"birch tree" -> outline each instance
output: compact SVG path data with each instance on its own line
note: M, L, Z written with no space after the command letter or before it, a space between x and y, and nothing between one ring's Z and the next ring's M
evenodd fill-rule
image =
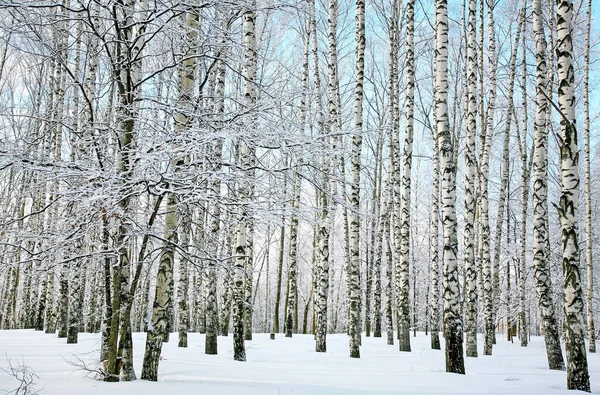
M523 42L522 77L522 126L517 134L518 138L521 161L521 209L520 232L519 245L520 249L519 260L518 280L519 288L519 307L518 316L520 345L525 348L528 344L528 327L526 315L526 290L527 268L526 262L527 234L527 213L529 197L530 173L529 159L527 141L528 119L527 93L526 89L527 81L527 60L526 37L527 24L525 22L523 26L522 38ZM525 2L523 8L526 9Z
M465 243L465 306L466 357L477 357L477 272L475 258L474 240L475 236L475 192L476 162L475 143L477 110L476 87L476 24L476 0L469 0L468 26L467 55L467 82L468 86L467 103L467 131L465 144L466 148L465 159L466 170L465 177L465 233L464 237Z
M547 228L548 204L548 161L547 157L548 137L547 120L546 116L548 103L546 97L547 83L546 42L543 24L542 0L534 0L532 9L534 34L536 39L536 109L534 139L535 148L533 162L534 179L533 188L533 249L534 275L539 308L548 359L549 368L555 370L564 370L564 365L557 323L555 316L549 263L549 252L547 248L549 244L549 232Z
M585 341L585 333L583 311L583 299L579 267L578 220L579 189L579 158L575 111L573 52L573 3L569 0L559 0L557 11L557 49L558 75L558 101L561 119L560 151L561 165L560 170L561 192L559 203L557 207L561 227L562 259L564 282L565 332L567 363L567 388L590 392L590 386Z
M515 72L517 55L522 27L525 22L525 13L522 8L519 15L519 20L513 47L511 53L509 65L508 99L506 120L504 129L503 152L503 159L500 186L498 207L495 234L495 242L493 260L493 283L492 287L494 291L494 316L497 315L500 299L500 256L502 241L504 217L506 209L506 206L509 181L510 148L510 134L513 116L514 116L514 104L513 100L515 79ZM508 276L506 281L510 281L510 276ZM507 321L511 318L507 316Z
M483 153L480 165L480 204L482 260L484 319L484 355L491 355L495 336L495 327L493 311L493 283L492 268L490 256L490 233L488 196L489 160L491 145L494 129L494 115L495 111L497 82L496 77L496 47L494 13L494 4L493 0L487 0L488 14L488 25L489 47L488 59L489 77L489 96L485 126L485 131L480 132L484 135Z
M219 52L219 57L216 61L215 81L215 96L214 111L216 118L214 130L216 137L212 144L211 155L214 159L212 167L213 175L210 181L210 192L212 200L209 204L209 212L208 259L206 291L206 324L205 353L213 355L218 353L217 337L219 332L219 318L217 302L217 275L219 256L219 240L221 228L221 209L219 199L221 195L221 179L223 148L223 139L219 136L224 126L226 67L227 52L226 43L229 26L226 15L220 12L221 25L223 29ZM222 320L229 321L229 315ZM228 289L223 292L229 293Z
M399 268L396 281L400 281L400 291L398 295L398 314L399 350L411 352L410 339L410 326L409 293L410 286L409 275L410 249L410 237L411 183L412 159L412 151L414 120L414 82L415 78L414 57L414 0L409 0L406 5L406 61L406 113L403 172L402 177L402 190L400 208L401 208L399 250ZM400 154L394 151L393 155Z
M589 90L590 47L591 14L592 0L588 0L586 15L586 29L584 63L584 113L585 123L584 127L585 139L585 188L586 244L586 260L587 276L586 305L589 348L590 353L596 353L596 338L594 321L593 316L593 282L592 214L591 191L591 177L590 154L591 144L590 129Z
M365 47L365 0L356 0L356 77L354 111L354 134L352 138L351 181L351 209L349 217L350 230L350 304L349 308L350 314L349 330L350 342L350 358L360 358L360 338L361 334L360 303L361 290L360 281L360 225L359 221L360 207L360 185L363 114L363 90L365 61L364 57Z
M459 288L457 258L456 197L456 168L454 162L454 148L449 128L448 107L447 103L448 91L448 17L447 0L436 0L435 7L436 20L435 25L435 49L437 53L435 83L436 87L435 91L436 95L435 99L436 125L440 155L442 221L444 237L444 270L443 281L444 303L444 326L446 365L446 372L465 374L462 339L463 326L459 311Z

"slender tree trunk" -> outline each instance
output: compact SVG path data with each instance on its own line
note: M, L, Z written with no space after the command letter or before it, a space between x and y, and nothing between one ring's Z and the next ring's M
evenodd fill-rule
M373 337L382 337L382 263L384 243L386 243L384 236L385 232L386 216L388 215L387 204L387 197L388 183L387 176L381 188L380 186L380 206L377 221L376 237L374 245L373 264L373 273L372 275L374 283L373 298ZM383 156L381 153L379 160L383 161ZM383 134L380 141L383 145ZM378 177L381 178L381 170Z
M584 338L585 334L583 311L583 300L579 267L578 220L579 190L579 156L575 114L573 52L572 31L573 5L570 0L559 0L557 14L558 93L558 100L561 118L561 137L560 142L561 164L561 194L558 209L562 236L562 258L564 282L565 333L567 361L567 388L590 392L590 386L586 351Z
M256 115L252 114L257 97L256 89L257 75L257 57L255 0L250 5L250 9L246 10L243 15L244 49L244 105L247 111L251 112L246 122L248 129L253 130L256 125ZM244 298L244 340L252 340L253 319L252 291L254 267L254 223L251 212L249 211L245 217L246 235L245 263ZM249 142L242 141L240 145L240 158L247 182L241 187L243 200L250 204L254 194L254 167L256 162L254 145ZM248 205L247 210L251 210Z
M70 293L69 297L70 301L69 321L67 337L67 344L78 343L78 335L80 324L83 318L82 315L83 294L84 288L81 279L81 272L82 270L81 263L78 259L70 266L71 277L69 289Z
M548 188L547 183L548 163L547 154L548 138L547 121L546 117L548 104L545 93L547 88L546 42L543 25L542 0L533 0L533 25L536 41L536 72L537 76L536 89L536 107L533 168L534 172L533 197L533 250L534 272L539 310L542 323L542 332L545 339L549 368L555 370L564 370L565 366L563 360L559 334L555 316L549 265L548 264L549 252L546 247L549 242L549 233L546 223L548 203Z
M390 203L392 248L394 252L390 257L393 261L393 266L395 273L395 280L394 289L397 303L396 310L396 317L398 329L398 340L401 336L400 320L409 318L401 317L402 308L399 304L402 298L401 271L400 263L401 251L401 196L400 192L401 186L400 148L399 135L399 125L400 119L398 82L399 76L398 56L399 48L400 33L398 25L398 18L400 5L398 0L392 0L392 12L389 31L391 52L390 53L390 120L391 124L390 133L390 147L389 154L391 157L391 169L390 186L391 196ZM403 334L404 338L403 342L410 341L409 329Z
M414 123L414 30L414 0L409 0L406 5L406 19L407 23L406 44L407 51L405 68L406 72L406 113L403 172L402 177L401 202L399 206L401 210L401 216L394 219L399 220L393 227L399 227L399 263L396 274L396 281L400 283L398 297L398 328L399 350L411 352L410 339L410 320L409 301L410 281L409 274L410 252L410 236L411 186L412 158L413 127Z
M504 134L503 153L503 160L498 207L495 234L495 241L493 263L493 285L492 285L494 296L493 300L494 310L494 321L497 314L500 298L500 255L502 240L502 228L504 221L504 216L506 207L509 179L509 169L510 153L509 149L510 133L514 110L513 100L516 62L517 52L520 40L520 36L524 22L524 11L521 10L513 48L511 55L509 69L508 96L508 103ZM506 333L510 338L510 329Z
M462 338L462 320L459 313L459 288L457 258L456 201L456 168L454 164L454 149L449 128L447 100L448 92L448 24L447 0L436 0L435 7L436 18L435 27L435 50L438 54L436 61L436 73L435 77L436 89L435 107L437 124L437 131L440 154L442 216L442 222L444 233L444 277L443 281L444 299L444 331L446 342L446 372L465 374Z
M360 343L361 331L360 308L361 291L360 282L360 224L359 220L360 208L360 186L363 108L364 57L365 47L365 0L356 0L356 77L354 111L354 134L352 138L351 171L351 210L349 216L349 253L350 257L349 276L350 280L349 319L349 338L350 358L360 358Z
M220 320L221 326L221 336L228 336L232 306L233 294L233 286L232 282L233 278L233 270L232 259L227 259L225 270L223 277L222 290L221 316ZM233 240L232 242L231 232L226 232L224 238L224 247L227 251L226 255L233 256ZM226 223L229 230L231 227L231 221L227 219Z
M335 194L338 189L336 178L336 160L331 158L331 153L324 153L322 158L321 170L325 192L321 193L321 223L319 227L319 278L316 329L316 352L326 352L326 339L328 324L327 317L328 313L327 303L329 291L329 244L330 230L333 224L335 205L328 195L331 193ZM339 138L337 134L339 127L339 117L337 81L337 48L336 44L337 36L337 27L338 5L337 0L329 0L328 5L328 101L329 122L327 126L329 134L328 138L331 151L335 154ZM315 22L313 17L313 26Z
M528 124L527 105L527 95L526 88L527 78L526 49L526 21L523 25L522 41L523 45L522 74L522 102L523 124L520 135L521 175L521 209L520 234L519 281L519 335L521 347L526 347L528 343L528 332L525 301L526 297L526 280L527 276L526 257L526 248L527 216L530 173L528 164L527 135ZM524 9L527 3L524 3Z
M290 225L290 243L288 279L288 290L289 300L287 301L286 316L286 337L292 337L292 333L297 331L298 324L297 319L298 314L297 305L298 292L297 281L298 259L298 214L301 195L301 187L300 166L303 162L299 159L296 163L297 168L293 177L293 186L292 211ZM310 39L311 32L310 15L305 24L303 63L302 80L302 92L300 114L300 134L304 133L307 111L307 104L309 65Z
M189 264L189 257L185 255L189 253L191 225L191 218L192 212L189 208L185 207L183 213L181 235L181 247L183 250L179 263L178 274L179 274L177 294L178 300L178 347L184 348L188 346L188 330L189 324L188 320L189 314L189 309L187 301L188 297L189 272L188 268Z
M465 195L465 223L464 236L465 248L464 252L465 256L465 309L466 357L477 357L477 274L474 243L475 233L475 222L476 200L475 195L476 159L475 145L477 108L476 85L476 36L476 0L469 0L468 24L467 57L467 127L465 159L466 164Z
M586 258L587 276L586 305L589 347L589 353L596 353L596 338L593 314L593 281L592 226L591 180L590 149L591 149L590 126L589 101L589 76L590 54L590 37L592 0L588 0L586 16L586 46L584 58L584 88L585 148L585 193L586 227Z
M386 280L386 302L385 313L386 327L387 345L394 345L393 309L393 283L394 285L393 276L392 241L391 240L391 227L389 215L386 218L384 226L384 240L386 251L386 274L385 272ZM391 192L388 192L388 205L391 201Z
M220 179L223 144L223 138L216 138L212 146L212 156L215 164L213 170L215 175L210 184L210 191L214 200L209 203L210 233L208 237L208 252L209 256L207 272L206 297L206 324L205 353L215 355L218 351L217 337L219 330L219 319L217 301L217 280L219 240L221 217L221 211L219 203L221 192L221 183ZM215 89L215 106L214 110L217 118L217 126L215 132L219 133L223 127L223 116L225 109L225 85L226 81L225 46L222 45L220 57L217 62ZM223 28L226 33L229 27L226 21L222 21ZM227 39L223 37L223 43Z
M274 312L273 333L279 333L279 320L280 322L279 314L281 299L281 289L283 270L284 258L285 236L285 214L282 217L282 224L280 228L278 263L276 289ZM284 186L283 190L286 191L287 185L287 177L284 180ZM287 159L284 159L284 167L286 164Z
M102 247L104 259L102 263L103 269L103 291L104 299L103 318L101 326L101 341L100 360L104 361L108 359L108 347L111 329L112 317L112 301L111 285L111 274L112 260L109 252L110 232L107 218L105 214L102 219Z
M289 297L286 303L286 319L285 327L286 337L291 337L297 327L297 297L298 293L297 284L298 256L298 211L300 202L301 182L299 168L294 176L293 197L291 210L292 211L290 225L290 249L288 275L288 293Z
M433 141L433 165L431 206L430 219L430 294L430 310L431 348L439 350L441 348L439 336L440 329L439 325L440 319L439 315L440 299L440 288L439 284L440 276L439 240L440 202L440 162L437 129L437 116L435 110L433 112L433 123L431 130ZM438 53L434 50L433 74L436 75L436 69ZM435 99L437 86L434 77L433 90Z
M167 199L164 232L164 244L160 259L156 281L155 296L153 305L151 322L148 328L147 334L145 351L142 370L141 379L152 381L157 381L158 375L158 366L162 349L162 345L169 327L169 311L170 299L172 298L173 290L170 286L173 275L174 257L174 251L178 241L178 236L177 231L179 219L177 208L176 196L172 193L167 193Z
M375 274L375 262L377 249L381 255L381 244L377 245L378 237L379 211L381 191L382 158L383 138L383 128L380 127L375 150L375 162L374 171L375 169L372 195L372 199L370 231L370 245L367 246L366 278L365 303L365 328L366 336L369 337L374 326L375 319L373 316L373 299L375 298L373 290L374 289L373 278ZM379 279L379 285L376 291L379 293L378 310L376 311L379 327L378 336L373 337L381 337L381 257L379 257L377 272Z
M238 219L237 237L235 250L234 273L233 332L234 360L241 361L246 361L244 339L251 340L252 336L252 309L249 303L248 288L250 292L250 300L252 287L252 239L253 225L249 206L253 190L251 177L253 172L250 168L253 163L254 151L247 141L239 140L239 161L244 172L242 179L238 183L238 196L242 203ZM244 105L249 112L256 102L256 89L255 85L256 75L256 57L255 28L256 16L253 3L250 9L245 10L243 17L244 45L244 76L246 82L244 86ZM250 119L249 126L254 122Z
M494 2L491 0L486 0L488 8L488 20L489 50L488 54L489 80L489 98L487 110L484 135L483 150L483 156L480 165L480 207L481 231L483 282L484 324L484 355L492 355L492 349L495 338L494 305L494 295L492 269L490 257L490 236L488 190L489 164L489 159L492 139L494 131L494 119L497 83L496 78L496 48L494 14Z

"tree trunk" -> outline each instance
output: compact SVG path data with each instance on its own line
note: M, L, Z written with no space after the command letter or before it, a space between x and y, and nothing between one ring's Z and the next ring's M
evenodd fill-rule
M447 0L436 0L435 8L435 50L438 54L436 61L436 73L435 77L436 89L435 107L437 124L437 131L440 154L442 217L442 221L444 237L444 276L443 280L444 300L444 333L446 341L446 372L465 374L463 351L462 320L459 313L459 288L457 258L456 199L456 168L454 164L454 149L449 128L448 109L447 105L448 87L448 19Z
M284 257L285 237L285 214L282 218L282 224L280 228L279 247L279 254L277 274L276 290L274 312L273 333L279 333L280 328L279 325L280 317L279 319L279 314L281 299L281 288L283 272ZM284 191L286 191L287 183L287 177L284 181ZM284 167L287 161L284 158Z
M590 386L585 341L585 333L583 311L583 300L579 267L578 220L579 194L579 156L577 142L577 132L575 124L574 73L572 61L573 55L572 31L573 3L569 0L559 0L557 14L558 93L558 100L561 118L561 137L560 141L561 165L561 196L557 208L561 225L562 257L564 284L565 332L567 362L567 388L590 392Z
M477 357L477 274L474 243L475 233L475 222L476 200L475 195L476 159L475 145L477 108L476 85L476 13L476 0L469 0L468 25L467 56L467 131L465 144L466 148L465 155L466 172L465 187L465 220L464 237L465 283L464 287L465 299L465 309L466 357Z
M396 282L400 283L399 291L397 295L398 301L398 328L399 350L411 352L410 339L410 321L409 298L410 284L409 273L410 251L410 230L411 192L412 150L414 115L414 11L414 0L409 0L405 8L407 25L406 40L406 62L405 66L406 76L406 114L402 185L399 207L402 211L400 217L395 217L394 229L399 228L399 244L396 248L398 255L399 262L396 273ZM394 151L394 155L399 154L399 151Z
M548 163L547 154L548 138L547 121L546 117L548 104L545 94L547 87L546 41L543 27L542 0L533 0L533 24L536 41L536 61L537 65L535 134L534 141L535 146L533 167L534 173L533 196L533 250L534 272L539 310L542 322L542 332L545 339L549 368L555 370L565 370L558 328L555 316L549 265L548 264L549 252L546 247L549 242L549 232L546 225L548 202L548 188L547 183Z
M520 232L520 239L519 243L520 247L519 268L519 335L521 347L526 347L528 343L528 332L525 301L526 297L526 280L527 276L526 257L526 246L527 216L530 174L528 163L527 136L528 119L527 110L527 94L526 90L527 76L526 51L526 40L525 42L526 25L524 22L522 35L523 45L522 74L522 103L523 125L519 134L520 138L521 172L521 209Z
M221 192L221 183L220 179L222 168L223 139L217 137L212 146L212 156L214 163L212 171L215 175L210 184L210 191L214 201L209 202L210 232L208 236L208 261L206 291L206 326L205 349L206 354L216 355L218 351L217 339L219 330L219 320L217 300L217 280L219 240L221 217L221 211L219 203ZM225 109L225 87L226 79L225 48L224 44L221 48L221 55L217 62L215 89L215 106L214 110L217 118L216 132L219 133L223 127L223 116ZM229 27L225 20L222 24L226 33ZM189 71L193 74L193 68Z
M286 321L285 325L286 331L285 337L291 337L297 327L297 297L298 293L297 284L298 256L298 210L300 202L301 183L301 179L298 168L294 177L292 209L290 228L290 250L288 276L288 293L289 297L286 303ZM306 56L306 65L308 65L308 56ZM307 67L305 72L309 73ZM308 47L305 45L306 51ZM306 41L308 43L308 36Z
M360 186L363 108L364 57L365 47L365 0L356 0L356 77L354 111L354 134L352 138L351 169L351 210L349 214L349 253L350 257L349 276L350 281L349 318L349 338L350 358L360 358L361 327L360 312L361 287L360 282L360 224L359 220L360 206Z
M158 375L158 366L163 343L169 326L169 309L170 299L172 298L173 290L170 286L173 275L174 257L174 251L178 241L178 236L177 231L179 219L177 208L176 196L172 193L167 193L167 199L164 232L164 243L160 259L158 271L156 279L155 296L153 305L151 322L148 328L146 342L141 378L142 380L157 381Z
M589 347L589 353L596 353L596 338L593 314L593 279L592 226L591 180L590 151L591 147L590 128L589 99L589 76L590 54L590 37L592 0L588 0L586 16L586 47L584 57L584 88L585 148L585 199L586 221L586 258L587 276L586 305Z
M494 2L491 0L487 0L488 10L488 18L489 52L488 56L489 78L489 98L486 117L485 129L482 133L484 137L482 159L480 165L480 207L481 231L483 282L484 324L484 355L492 355L493 344L495 340L494 303L494 295L492 269L490 257L490 235L488 193L489 159L492 139L494 131L494 117L496 98L497 81L496 80L496 48L494 14Z
M187 207L184 207L183 212L181 235L181 247L183 250L179 262L178 272L179 276L177 293L178 301L178 347L186 348L188 345L188 330L189 324L188 319L189 315L188 298L189 270L189 258L187 255L189 252L191 225L191 216L193 212Z

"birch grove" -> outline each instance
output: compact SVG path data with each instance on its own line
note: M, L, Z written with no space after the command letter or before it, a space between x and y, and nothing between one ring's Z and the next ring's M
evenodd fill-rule
M250 0L186 2L44 0L32 3L7 0L0 9L0 215L0 329L34 329L40 336L57 335L68 349L87 333L98 333L97 366L90 368L104 381L161 380L164 344L173 342L190 356L196 336L202 336L202 358L227 357L239 362L254 361L253 334L269 333L273 342L295 342L307 335L315 353L328 353L328 335L347 335L349 357L368 362L371 342L397 346L396 352L419 354L412 338L426 336L432 350L444 349L445 372L470 375L468 357L495 358L505 342L527 347L532 336L543 336L549 370L566 370L566 388L591 391L586 353L596 352L598 232L598 163L596 86L599 29L595 24L592 1L479 1L418 3L413 0L336 0L303 2ZM139 336L143 332L144 354L137 356ZM140 374L135 373L134 362L144 356ZM219 343L230 334L231 349Z

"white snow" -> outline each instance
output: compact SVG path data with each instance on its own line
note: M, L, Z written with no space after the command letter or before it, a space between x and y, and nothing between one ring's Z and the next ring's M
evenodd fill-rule
M31 330L0 331L0 368L7 368L6 357L23 361L32 368L39 377L37 388L44 394L83 394L87 395L108 394L182 395L187 394L216 395L301 395L458 394L575 394L566 390L566 372L549 371L542 337L533 337L527 349L520 346L517 338L514 343L507 342L500 334L492 357L482 355L482 336L478 337L480 358L466 358L466 376L445 373L443 345L441 351L430 350L430 338L421 333L411 339L413 352L401 354L396 346L385 345L385 337L376 339L363 337L360 359L349 359L348 339L346 335L327 335L328 353L314 353L314 338L310 335L296 335L291 339L278 334L276 340L270 340L268 334L255 334L253 341L246 342L247 362L237 362L232 359L232 337L219 337L219 355L204 355L204 335L193 333L189 335L189 348L177 348L177 334L172 334L171 341L163 345L163 358L159 366L159 382L155 383L139 380L128 383L106 383L94 380L68 363L79 358L89 364L97 364L100 334L80 334L80 344L67 346L65 339ZM600 354L588 354L592 389L596 393L600 393ZM134 354L136 374L140 376L145 337L144 333L134 333ZM16 389L17 381L0 370L0 393Z

